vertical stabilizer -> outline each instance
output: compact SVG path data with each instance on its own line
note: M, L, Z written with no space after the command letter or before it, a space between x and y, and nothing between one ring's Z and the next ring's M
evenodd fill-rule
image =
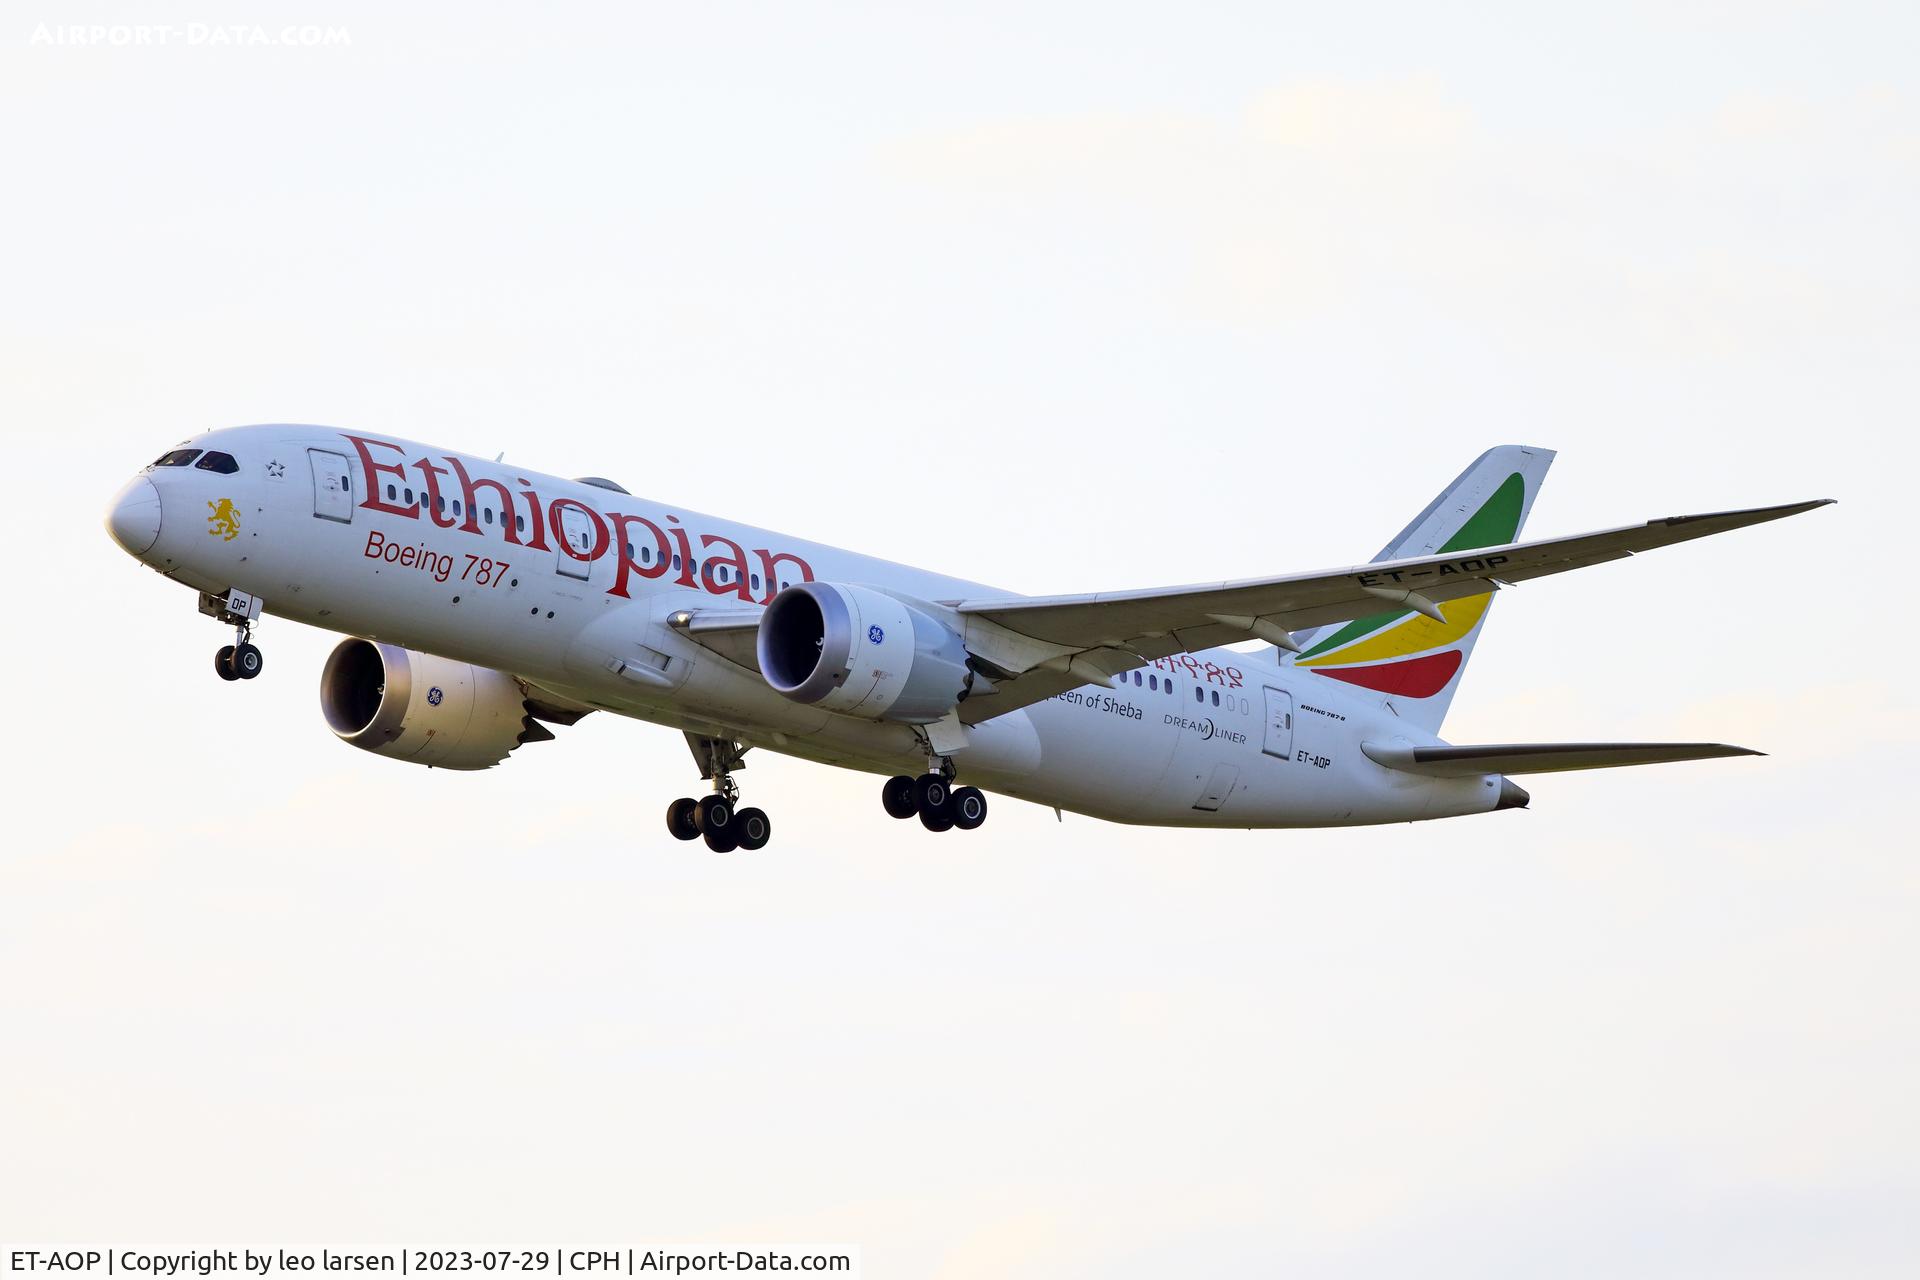
M1491 593L1445 602L1439 620L1410 609L1394 609L1348 623L1328 626L1300 637L1302 653L1282 656L1282 662L1375 694L1399 716L1431 732L1439 729L1490 608ZM1462 551L1516 541L1555 454L1547 449L1503 445L1485 452L1418 515L1374 558L1374 562Z

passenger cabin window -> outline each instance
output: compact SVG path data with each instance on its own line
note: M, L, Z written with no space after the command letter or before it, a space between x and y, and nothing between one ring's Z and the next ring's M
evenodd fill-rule
M757 593L760 589L760 580L759 575L755 574L750 577L751 590Z
M1212 691L1212 705L1216 706L1220 706L1220 696L1217 690Z
M202 452L197 449L177 449L164 454L151 465L158 467L179 467L188 465Z
M484 523L490 526L494 523L494 512L490 509L484 509Z
M526 524L524 515L516 515L515 520L516 532L525 533Z
M393 484L386 485L386 497L389 502L396 500L396 488Z
M196 468L220 474L231 474L240 470L237 462L231 455L221 452L211 451L206 453L194 464Z
M1204 703L1205 699L1205 691L1196 685L1195 690L1196 701Z

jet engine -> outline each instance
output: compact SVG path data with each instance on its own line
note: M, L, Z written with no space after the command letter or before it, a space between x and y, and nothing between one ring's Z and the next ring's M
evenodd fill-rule
M962 637L929 611L936 607L903 600L873 588L809 581L783 589L767 606L757 627L756 654L761 671L773 689L791 699L851 717L923 725L941 719L966 695L973 679Z
M324 665L320 689L322 709L329 726L342 741L382 756L434 767L462 770L482 770L500 762L522 741L551 739L552 733L530 717L526 691L514 678L500 671L353 637L337 645Z

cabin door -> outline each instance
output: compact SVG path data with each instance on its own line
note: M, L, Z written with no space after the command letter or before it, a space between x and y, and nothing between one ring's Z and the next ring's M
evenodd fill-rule
M1286 760L1292 758L1293 726L1292 718L1293 704L1290 693L1270 687L1265 687L1266 711L1263 752Z
M591 562L586 557L592 554L598 534L589 513L571 505L559 507L556 535L566 545L555 549L557 570L561 575L584 580L590 576ZM567 548L571 548L576 554L568 554Z
M352 518L353 500L347 459L342 455L321 449L308 449L313 476L315 516L344 523L350 523Z

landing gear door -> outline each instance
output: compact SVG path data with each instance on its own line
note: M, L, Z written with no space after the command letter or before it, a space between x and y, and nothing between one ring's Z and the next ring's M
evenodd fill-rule
M555 549L557 571L562 575L583 580L589 577L592 562L586 558L592 554L597 536L592 517L585 511L570 505L560 507L557 534L566 545ZM577 555L570 555L566 548L571 548Z
M352 518L353 500L348 462L343 455L320 449L308 449L313 476L315 517L349 524Z
M1291 759L1293 735L1293 702L1290 693L1270 687L1264 689L1266 702L1266 718L1263 747L1264 753L1284 759Z

